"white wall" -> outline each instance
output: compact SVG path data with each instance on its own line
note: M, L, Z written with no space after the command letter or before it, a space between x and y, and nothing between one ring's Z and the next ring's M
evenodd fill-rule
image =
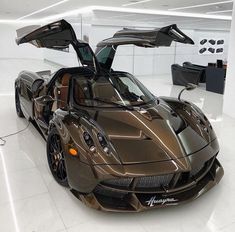
M176 63L182 64L182 63L186 61L190 61L190 62L202 65L206 65L209 63L215 63L217 59L227 60L228 54L229 33L228 31L215 31L195 30L184 30L184 32L194 40L195 44L195 45L191 46L191 45L177 43L176 50ZM199 49L199 43L202 38L211 39L225 39L224 53L222 54L217 54L199 55L198 51Z
M23 27L25 25L19 24L6 24L0 23L0 58L22 58L39 59L43 59L43 54L42 49L38 49L35 47L29 44L23 44L19 46L17 46L15 42L16 34L16 29Z
M235 38L235 4L233 10L233 15L231 28L230 37L229 49L228 58L228 66L226 78L225 94L224 99L224 113L232 117L235 117L235 109L234 105L235 99Z
M50 61L54 63L58 64L62 66L67 66L72 67L77 66L79 65L78 61L77 56L72 46L70 46L69 51L71 52L65 52L59 51L52 49L44 49L43 54L43 58L48 61Z

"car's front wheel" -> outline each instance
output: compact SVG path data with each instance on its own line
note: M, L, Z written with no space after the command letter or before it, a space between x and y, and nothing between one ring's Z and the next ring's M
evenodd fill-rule
M64 150L62 146L62 142L59 134L56 128L52 128L47 139L47 153L48 163L52 174L55 179L60 185L68 187L68 184L67 175L64 157Z
M20 103L19 94L17 89L15 89L15 102L16 112L19 117L22 118L24 117L21 107Z

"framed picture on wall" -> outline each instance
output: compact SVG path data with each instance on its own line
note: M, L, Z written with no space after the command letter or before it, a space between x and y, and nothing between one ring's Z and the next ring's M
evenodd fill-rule
M224 52L225 39L221 38L201 38L199 39L198 54L201 55L210 55L223 54Z

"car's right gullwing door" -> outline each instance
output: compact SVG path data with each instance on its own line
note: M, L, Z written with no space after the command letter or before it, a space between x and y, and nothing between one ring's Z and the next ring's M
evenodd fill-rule
M110 70L114 59L117 47L121 45L134 45L142 47L163 47L161 46L169 47L173 41L186 44L194 44L194 41L186 35L180 30L178 29L177 25L174 24L169 26L161 28L150 30L146 30L128 29L124 28L124 29L115 33L113 37L104 40L97 44L96 55L98 61L103 68Z

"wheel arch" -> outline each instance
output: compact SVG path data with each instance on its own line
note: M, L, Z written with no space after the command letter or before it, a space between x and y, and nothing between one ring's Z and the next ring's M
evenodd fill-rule
M54 115L49 124L48 131L48 135L52 129L56 128L61 138L62 146L65 152L65 163L67 171L67 175L69 186L76 191L81 192L88 193L92 191L97 184L97 179L91 164L84 158L85 154L84 151L80 151L81 145L74 137L78 137L73 134L71 134L69 130L72 130L78 135L77 127L80 123L74 121L70 125L70 129L66 125L63 119L61 120ZM78 150L79 156L73 156L69 154L69 147L73 147ZM77 146L78 142L80 146Z

